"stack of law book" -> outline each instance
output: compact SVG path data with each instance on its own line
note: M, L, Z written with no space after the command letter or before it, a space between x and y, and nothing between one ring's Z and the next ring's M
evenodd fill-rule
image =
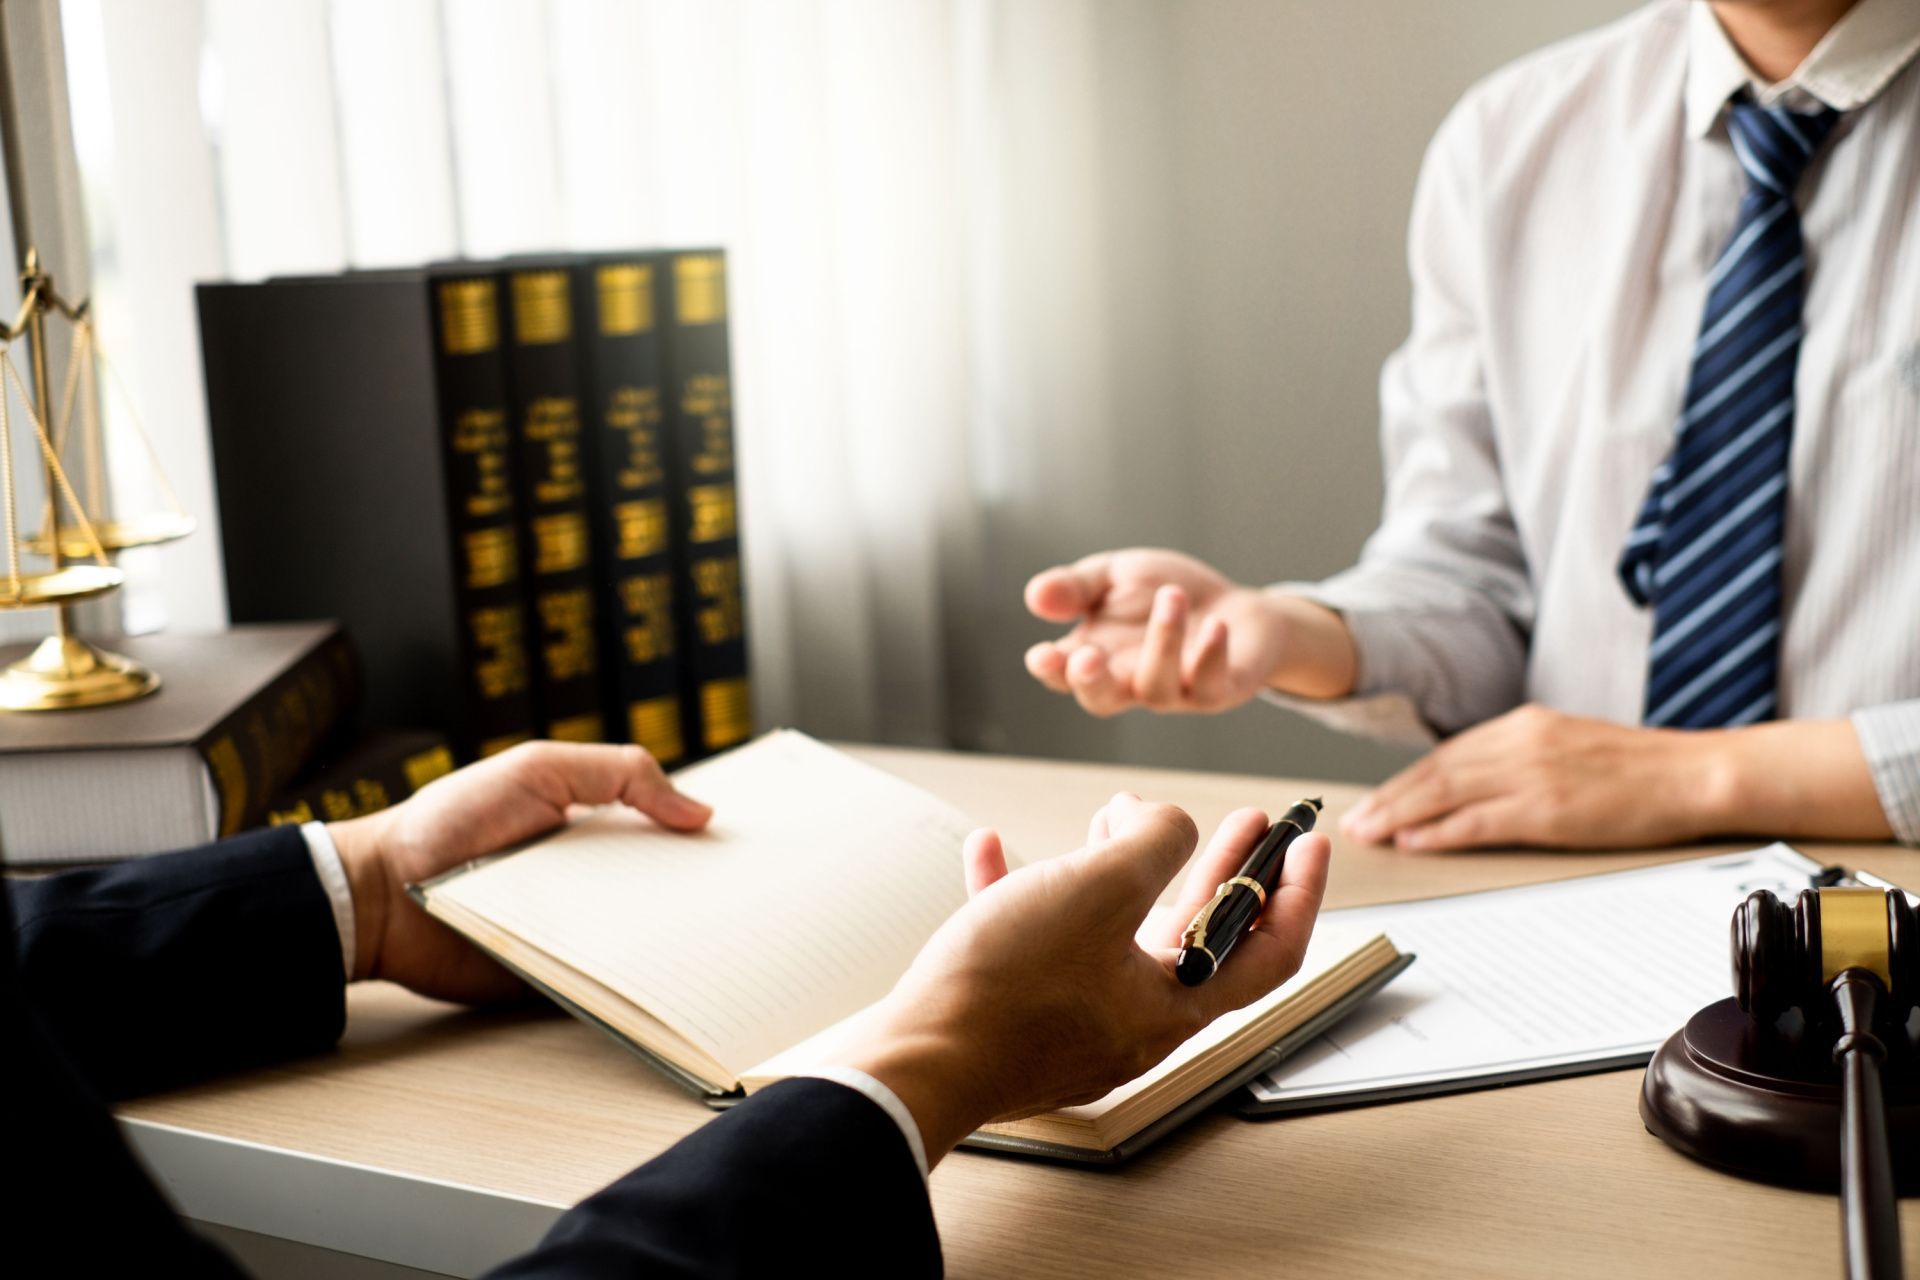
M361 682L353 652L336 622L244 626L206 635L158 635L115 638L112 646L162 674L161 688L145 698L112 706L8 717L0 741L0 859L11 865L102 861L201 844L260 824L273 798L351 722Z
M700 249L447 262L415 268L199 286L198 303L230 610L236 622L325 614L344 620L365 658L369 719L379 724L424 725L445 733L458 760L488 755L530 738L638 742L671 767L743 742L752 734L741 582L724 253Z
M959 850L972 822L933 795L794 732L782 731L680 773L676 785L715 808L711 828L697 836L671 833L628 811L604 809L520 850L452 872L411 890L424 906L558 1002L712 1105L723 1106L775 1080L816 1066L839 1025L885 995L939 925L966 901ZM982 1129L968 1145L1072 1162L1117 1163L1142 1149L1329 1028L1410 963L1376 930L1317 929L1301 971L1274 993L1211 1024L1150 1071L1095 1102Z

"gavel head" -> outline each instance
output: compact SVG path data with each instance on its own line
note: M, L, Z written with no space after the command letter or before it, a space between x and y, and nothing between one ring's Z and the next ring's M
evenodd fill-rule
M1842 971L1853 967L1873 973L1888 991L1887 1013L1901 1023L1920 999L1920 920L1902 892L1865 888L1829 888L1802 891L1792 907L1767 890L1753 892L1736 911L1732 924L1732 947L1735 990L1739 1006L1763 1027L1771 1027L1786 1011L1798 1007L1809 1023L1822 1022L1829 1003L1823 998L1829 984Z

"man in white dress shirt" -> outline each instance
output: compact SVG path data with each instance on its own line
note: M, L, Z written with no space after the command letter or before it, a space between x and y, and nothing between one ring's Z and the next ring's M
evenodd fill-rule
M1438 130L1419 181L1410 234L1413 331L1382 373L1386 514L1356 567L1325 582L1247 588L1174 551L1104 552L1038 575L1026 588L1030 609L1073 630L1028 652L1030 673L1099 716L1126 710L1217 711L1262 695L1360 733L1429 732L1444 741L1347 816L1348 835L1415 848L1658 844L1742 832L1920 841L1920 6L1915 0L1659 0L1612 25L1529 56L1473 88Z

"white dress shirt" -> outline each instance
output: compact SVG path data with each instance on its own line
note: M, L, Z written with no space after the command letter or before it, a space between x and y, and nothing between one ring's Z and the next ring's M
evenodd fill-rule
M1385 515L1355 568L1319 584L1287 584L1344 615L1359 653L1356 697L1338 702L1281 701L1345 728L1397 737L1409 729L1454 732L1526 701L1625 723L1641 722L1652 617L1626 596L1614 568L1654 470L1672 448L1711 269L1730 235L1747 181L1729 144L1724 109L1735 92L1750 87L1763 105L1831 106L1844 114L1797 190L1809 260L1787 509L1779 700L1783 718L1852 717L1897 837L1920 843L1920 61L1920 2L1859 0L1786 82L1766 85L1748 68L1702 0L1659 0L1616 23L1524 58L1471 89L1440 128L1423 166L1410 227L1413 331L1382 371Z
M355 955L355 914L349 885L339 854L324 823L316 821L303 824L300 829L319 879L328 895L341 945L344 977L352 978ZM829 1080L864 1094L892 1119L900 1131L924 1182L930 1174L923 1138L910 1111L888 1086L866 1073L850 1067L834 1066L803 1074L807 1077Z

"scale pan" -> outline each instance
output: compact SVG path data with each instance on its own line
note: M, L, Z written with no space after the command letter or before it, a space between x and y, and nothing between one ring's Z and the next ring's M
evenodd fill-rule
M93 525L102 549L109 555L133 548L168 543L188 536L196 527L196 519L184 513L157 511L128 519L97 522ZM61 530L61 552L63 556L79 559L93 557L94 546L78 528L66 527ZM46 555L50 539L40 536L22 541L22 545L33 554Z
M124 577L120 570L91 564L68 566L56 571L21 575L16 582L0 575L0 609L36 608L71 603L105 594L121 587Z

